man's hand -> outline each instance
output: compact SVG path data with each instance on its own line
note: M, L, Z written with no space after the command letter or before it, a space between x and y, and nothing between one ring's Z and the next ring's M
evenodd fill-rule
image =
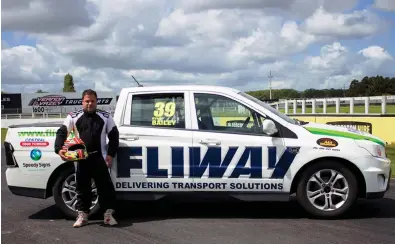
M106 157L106 161L105 159L108 168L111 168L112 164L112 160L113 160L112 156L108 155Z
M58 152L60 153L58 153L60 157L61 157L63 161L67 161L67 159L64 155L67 151L63 149Z

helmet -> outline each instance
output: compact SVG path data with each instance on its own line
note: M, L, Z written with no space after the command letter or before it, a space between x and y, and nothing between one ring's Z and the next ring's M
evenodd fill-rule
M86 159L88 156L89 155L86 149L85 143L79 138L73 138L65 141L63 148L66 151L64 155L68 161L76 161Z

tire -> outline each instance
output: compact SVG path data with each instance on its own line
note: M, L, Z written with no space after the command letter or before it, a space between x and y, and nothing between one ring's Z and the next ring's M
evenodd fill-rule
M71 180L75 182L74 178L75 174L74 168L69 168L61 173L57 179L54 185L52 190L53 192L54 200L58 208L68 217L74 219L77 217L77 211L68 206L65 201L64 197L68 198L66 200L73 199L72 196L76 197L76 193L72 194L71 195L67 190L62 196L62 191L64 187L65 182ZM98 196L94 195L93 199L95 200L95 204L92 204L89 216L95 215L100 209L100 207L98 201ZM74 192L70 191L70 193Z
M356 177L348 167L338 161L326 160L325 161L321 161L310 166L303 172L297 187L297 199L300 205L310 214L315 217L322 218L336 218L341 216L350 210L350 209L356 202L358 194L358 183ZM308 189L316 194L309 195L312 197L319 196L314 203L321 205L326 203L327 195L331 199L333 204L340 204L339 200L344 202L336 208L325 211L325 210L317 208L309 199L307 192ZM330 179L326 177L327 173L329 178L333 172L339 174L335 178L334 184L325 186L318 184L318 181L314 180L314 175L318 173L320 176L320 172L322 172L321 176L325 183ZM348 187L347 195L335 190L344 189L347 185ZM341 198L338 194L340 193L344 198ZM341 179L337 178L339 176L344 176ZM343 183L345 179L346 184Z

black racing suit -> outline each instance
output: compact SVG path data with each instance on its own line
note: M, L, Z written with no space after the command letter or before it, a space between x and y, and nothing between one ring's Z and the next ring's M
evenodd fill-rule
M62 126L57 131L55 142L55 152L58 154L69 134L72 132L85 143L88 153L91 153L86 160L77 161L75 169L76 171L76 189L77 197L76 210L89 213L92 199L91 179L94 179L99 197L99 204L102 209L114 209L115 199L115 190L105 161L106 155L115 156L119 143L119 132L110 114L101 110L96 110L96 112L90 113L84 112L82 109L77 111L69 113ZM106 145L106 141L107 135L109 140L108 149Z

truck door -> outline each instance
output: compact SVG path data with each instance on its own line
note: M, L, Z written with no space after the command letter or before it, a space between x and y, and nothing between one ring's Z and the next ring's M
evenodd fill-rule
M192 126L195 130L193 134L193 146L191 166L191 176L196 184L200 183L205 188L199 190L210 191L257 192L281 192L283 188L283 179L292 159L285 150L284 142L282 138L268 136L262 132L261 125L266 115L251 108L241 101L221 93L192 92L191 99ZM212 183L207 185L203 183Z
M177 186L179 182L185 182L189 180L189 176L188 150L192 143L192 131L186 129L190 127L190 117L189 106L185 106L185 101L189 101L189 94L184 92L161 92L155 93L152 92L148 93L130 93L127 100L123 121L119 126L120 144L112 174L117 191L170 191L185 190Z

